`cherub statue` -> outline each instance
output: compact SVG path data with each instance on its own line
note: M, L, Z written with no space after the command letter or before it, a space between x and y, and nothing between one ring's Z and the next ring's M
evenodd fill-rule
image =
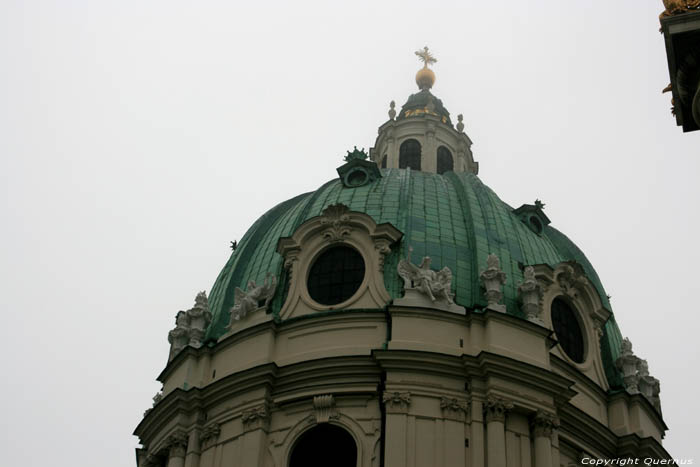
M409 246L407 258L400 261L398 265L398 274L404 279L404 289L415 289L429 297L433 302L437 300L444 300L451 305L454 303L452 297L451 288L452 274L450 269L446 267L439 271L430 270L431 258L427 256L423 258L421 263L418 267L412 263L410 257L413 249Z
M230 309L232 321L239 320L260 307L267 308L274 295L277 283L277 278L270 273L267 273L263 285L257 285L252 279L248 282L246 292L237 287L234 292L234 306Z

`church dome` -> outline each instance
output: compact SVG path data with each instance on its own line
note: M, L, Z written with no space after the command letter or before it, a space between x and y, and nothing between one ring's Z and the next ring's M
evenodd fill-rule
M426 47L416 53L425 65L416 78L421 91L411 95L398 116L393 102L371 150L349 150L336 178L273 207L255 222L237 244L210 291L197 294L194 306L175 315L175 328L168 333L169 359L158 379L164 384L136 430L143 447L136 450L139 467L242 465L290 467L329 465L355 467L404 466L411 457L417 467L450 465L540 467L578 464L583 452L596 458L669 457L660 444L666 428L661 415L660 382L650 374L646 361L634 355L630 341L621 336L601 281L585 255L568 237L551 226L541 201L512 208L480 180L462 114L454 127L442 102L429 92L435 77L427 66L437 61Z
M278 317L286 296L287 280L281 255L275 252L279 238L290 236L303 223L322 214L327 207L339 204L347 206L349 210L367 214L379 224L390 223L404 234L400 245L389 254L384 264L384 285L393 300L402 296L402 280L396 271L399 260L406 257L410 246L416 259L427 256L432 260L431 269L451 268L454 303L479 312L487 303L480 287L479 274L486 266L488 254L498 255L501 268L506 274L503 302L509 314L524 317L518 302L518 285L524 280L523 265L545 264L552 267L563 262L579 264L594 287L604 308L610 309L608 298L596 272L582 251L565 235L546 223L550 222L539 208L528 204L515 210L503 201L474 174L449 172L443 175L403 169L383 169L381 178L358 187L345 186L340 178L329 181L315 191L297 196L281 203L268 211L247 231L216 280L209 298L209 305L213 316L206 338L214 341L225 334L236 287L244 289L250 279L261 284L269 272L277 277L278 290L268 311ZM621 385L614 364L623 338L612 316L605 325L601 346L606 375L611 386ZM524 211L540 214L522 216Z

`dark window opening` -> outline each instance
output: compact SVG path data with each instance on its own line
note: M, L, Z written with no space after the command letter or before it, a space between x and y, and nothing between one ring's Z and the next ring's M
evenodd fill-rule
M454 167L453 157L450 151L444 146L439 146L437 153L437 173L442 174L449 171L453 171Z
M421 170L421 145L416 139L408 139L401 144L399 158L399 168L405 169L410 167L413 170Z
M578 320L570 305L562 299L556 298L552 303L551 313L552 321L555 333L560 345L568 356L577 363L583 363L584 359L584 343L582 331Z
M529 219L530 224L534 232L538 234L541 234L543 229L542 223L540 221L537 216L531 216Z
M387 155L385 154L382 159L381 162L380 168L384 169L387 168Z
M327 250L318 257L311 268L307 284L309 294L313 300L324 305L333 305L341 303L353 296L360 286L364 278L365 272L365 265L362 257L355 249L345 246L338 246Z
M323 423L309 430L302 435L294 447L290 459L289 467L356 467L357 461L357 451L356 444L353 438L346 430L334 425Z

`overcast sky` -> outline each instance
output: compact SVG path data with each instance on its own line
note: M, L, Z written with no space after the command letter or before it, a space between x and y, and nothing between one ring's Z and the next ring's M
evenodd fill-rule
M208 291L230 253L229 245L271 206L333 179L347 149L372 146L392 99L400 106L415 89L414 75L420 65L412 52L427 44L438 58L434 91L454 117L461 112L484 182L512 207L542 199L551 222L580 246L601 276L622 331L662 384L662 406L669 431L664 445L674 457L697 457L697 389L699 385L698 309L700 132L683 134L670 114L670 95L660 93L670 80L657 18L663 8L661 0L392 2L308 3L181 1L4 1L0 2L0 289L4 307L0 329L1 409L0 464L8 466L135 466L133 430L161 385L154 380L167 361L167 336L178 310L190 308L199 289Z

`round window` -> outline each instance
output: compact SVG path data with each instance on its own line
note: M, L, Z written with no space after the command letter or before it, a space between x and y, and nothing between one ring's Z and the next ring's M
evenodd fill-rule
M365 265L362 256L354 249L347 246L336 246L325 251L315 261L310 270L307 283L308 292L312 299L323 305L333 305L341 303L352 297L359 288L364 278L365 272Z
M351 187L358 187L364 185L368 180L368 175L366 171L362 169L356 169L349 172L346 176L346 184Z
M556 298L552 303L551 312L552 323L554 328L555 333L560 345L568 357L577 363L583 363L584 359L584 341L581 327L575 313L567 302L560 298Z

